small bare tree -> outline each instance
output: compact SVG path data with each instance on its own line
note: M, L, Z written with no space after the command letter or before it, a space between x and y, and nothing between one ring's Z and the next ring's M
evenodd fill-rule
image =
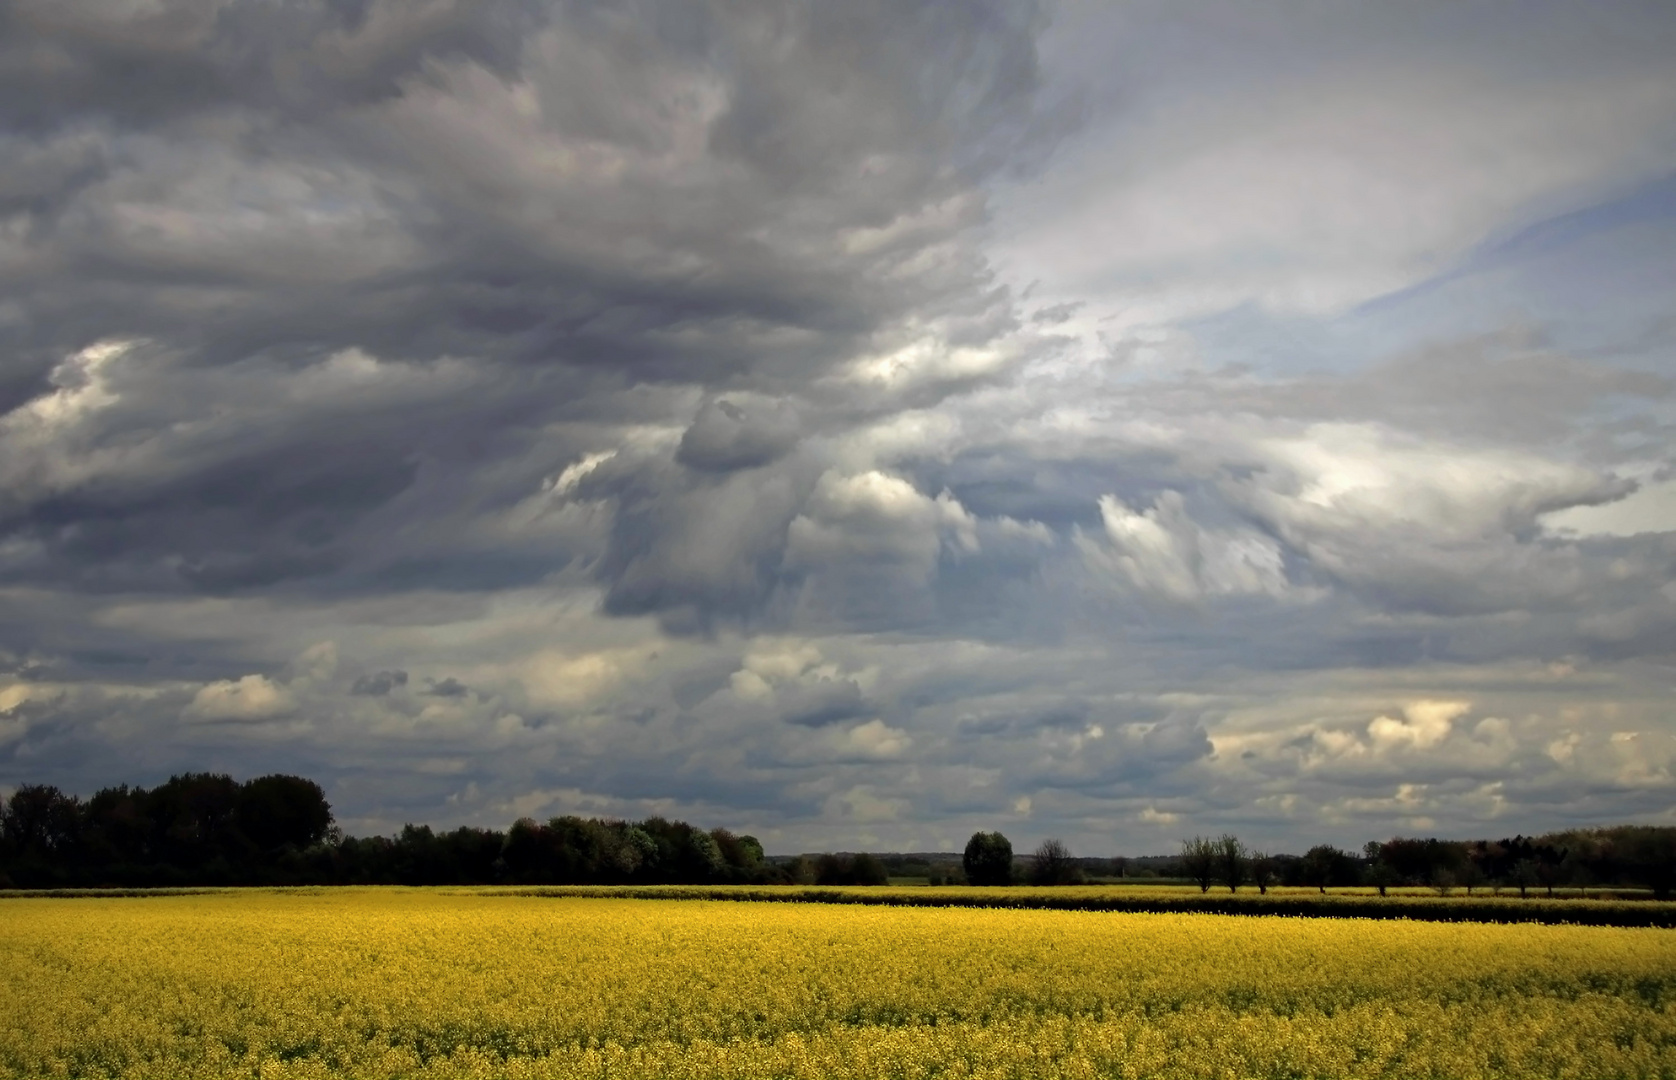
M1180 860L1185 874L1199 885L1202 892L1207 892L1218 876L1219 845L1217 841L1203 836L1197 836L1182 841Z
M1276 875L1276 868L1274 859L1266 853L1260 852L1253 852L1250 857L1250 874L1252 882L1258 887L1260 894L1266 894L1268 887L1274 882Z
M1246 882L1248 869L1248 853L1244 844L1231 834L1224 834L1215 841L1217 852L1217 866L1222 883L1228 886L1231 893L1237 893L1238 887Z
M1059 840L1050 838L1043 841L1033 852L1030 879L1033 885L1060 885L1075 884L1081 874L1067 846Z

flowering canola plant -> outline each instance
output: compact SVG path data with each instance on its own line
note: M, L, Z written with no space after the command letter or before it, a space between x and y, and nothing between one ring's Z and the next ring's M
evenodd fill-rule
M458 890L340 889L241 891L157 898L0 900L0 1077L250 1077L783 1078L1289 1077L1676 1077L1676 930L1155 914L518 897Z

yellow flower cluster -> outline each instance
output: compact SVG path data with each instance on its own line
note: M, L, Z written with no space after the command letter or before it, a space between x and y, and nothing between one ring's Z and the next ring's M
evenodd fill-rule
M0 901L0 1077L517 1078L1141 1077L1676 1077L1676 933L1671 930L1145 914L518 897L460 890L353 889L232 892L161 898Z

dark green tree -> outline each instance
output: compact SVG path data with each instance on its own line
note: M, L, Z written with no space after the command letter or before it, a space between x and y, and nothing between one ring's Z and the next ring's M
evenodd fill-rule
M858 853L852 858L850 870L851 883L857 885L888 885L888 872L884 863L875 855L868 853Z
M973 834L965 849L962 862L968 882L973 885L1006 885L1011 883L1013 874L1013 850L1010 841L998 831L986 833L981 831Z
M234 818L238 829L260 850L266 852L288 846L299 850L324 841L333 824L332 812L321 787L313 781L297 776L274 774L249 780L240 787L235 803Z
M1325 893L1328 887L1354 884L1358 876L1358 864L1356 858L1332 845L1318 845L1313 847L1303 856L1300 867L1305 884L1316 886L1321 893Z

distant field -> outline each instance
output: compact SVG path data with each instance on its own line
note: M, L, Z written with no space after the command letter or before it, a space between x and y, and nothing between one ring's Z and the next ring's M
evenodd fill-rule
M1249 887L1231 895L1225 888L1203 892L1195 885L1096 885L1046 888L1021 886L1008 887L922 886L897 883L887 886L526 886L482 889L486 895L791 902L929 907L972 907L1121 912L1197 912L1223 914L1392 919L1435 921L1568 923L1605 926L1676 927L1676 902L1653 902L1637 890L1550 899L1533 891L1526 899L1505 890L1500 896L1481 889L1470 897L1461 889L1445 897L1430 889L1394 888L1383 898L1372 888L1333 889L1323 894L1312 888L1271 887L1266 896Z
M79 902L19 898L0 903L0 1077L647 1077L1671 1077L1676 1076L1676 932L1652 929L982 909L536 898L492 890L309 889L234 891Z

